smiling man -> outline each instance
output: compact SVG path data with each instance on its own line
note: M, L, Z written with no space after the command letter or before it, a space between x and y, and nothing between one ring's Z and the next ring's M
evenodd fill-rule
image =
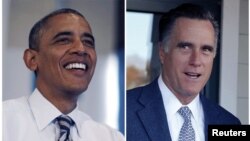
M77 100L80 94L87 89L95 70L97 58L95 48L95 41L89 24L83 15L77 11L72 9L61 9L51 13L36 23L31 30L29 38L29 49L25 50L23 59L27 67L36 73L36 88L30 97L24 97L17 99L5 101L3 107L3 141L72 141L101 141L120 141L124 140L122 134L115 130L105 125L95 122L87 115L79 110L77 106Z
M203 95L199 94L207 82L210 76L212 70L213 62L216 53L218 33L218 26L211 13L198 5L188 4L183 4L171 10L163 15L160 20L159 31L159 55L162 67L162 72L159 78L147 85L127 91L127 141L139 141L137 140L149 141L207 141L208 137L208 125L213 124L240 124L239 119L218 105L211 102Z

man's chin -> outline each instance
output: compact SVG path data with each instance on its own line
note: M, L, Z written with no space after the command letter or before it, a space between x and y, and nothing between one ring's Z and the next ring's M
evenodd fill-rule
M198 93L199 95L199 91L188 91L186 94L190 97L195 97Z
M196 89L188 87L189 88L184 89L181 91L179 92L182 93L183 96L190 97L195 97L200 91L197 90L199 89Z
M88 87L89 86L84 86L86 87L77 87L68 89L67 92L72 95L80 95L86 91Z

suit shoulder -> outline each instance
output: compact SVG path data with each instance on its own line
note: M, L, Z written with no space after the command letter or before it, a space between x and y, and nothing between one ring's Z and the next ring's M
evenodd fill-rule
M127 90L126 95L126 97L128 102L136 100L143 94L141 93L144 93L149 90L149 89L152 84L153 83L150 83L144 86L137 87L132 89Z
M230 125L231 124L241 124L240 120L234 115L227 110L222 107L223 106L218 105L218 107L221 119L224 119L225 122L228 121Z
M127 90L126 96L127 110L127 112L128 116L130 112L136 110L138 107L140 110L141 106L141 102L140 104L139 100L142 95L145 88L145 86L141 86L143 87L138 87L133 89Z
M143 86L141 86L131 89L127 90L127 97L131 97L135 95L140 95L145 89L146 91L149 90L155 89L156 86L158 86L157 79Z
M132 97L136 95L139 95L143 89L143 87L146 87L144 86L142 87L139 87L128 90L127 91L127 97Z
M205 108L205 112L209 112L208 116L209 116L214 120L215 120L217 124L241 124L240 120L234 115L224 108L216 103L214 103L214 102L207 99L208 98L203 97L203 103L205 107L203 108ZM211 114L213 113L218 113L216 114Z

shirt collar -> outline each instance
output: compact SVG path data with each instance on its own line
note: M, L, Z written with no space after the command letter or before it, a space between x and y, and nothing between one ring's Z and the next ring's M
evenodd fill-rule
M84 134L81 132L79 132L83 130L81 129L83 124L85 121L90 119L90 117L86 114L85 114L79 110L78 105L72 112L67 115L72 118L74 120L77 131L79 136L82 137L83 135Z
M163 101L166 112L168 118L173 118L176 116L174 116L177 112L183 105L181 103L177 98L169 89L165 84L163 81L162 76L161 74L158 80L159 87L162 94ZM202 107L200 106L202 106L200 102L199 96L197 95L192 102L184 106L188 106L189 108L192 112L192 114L195 120L198 120L200 115L200 113L198 112ZM170 120L172 119L168 119Z
M53 120L60 115L61 115L61 112L51 103L40 93L38 89L35 89L31 95L28 100L37 125L39 130L42 130L47 126L52 123Z
M58 109L43 96L37 88L36 88L32 94L28 99L30 107L34 116L34 118L39 130L42 130L48 126L48 125L53 124L54 119L62 114ZM85 120L91 119L90 118L90 117L79 110L78 105L72 112L67 115L69 116L74 120L76 129L77 129L78 134L80 137L82 136L80 130L81 132L81 126Z

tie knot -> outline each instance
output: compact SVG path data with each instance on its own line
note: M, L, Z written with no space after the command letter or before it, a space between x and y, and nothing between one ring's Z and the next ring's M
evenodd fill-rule
M62 115L56 118L56 120L57 120L60 127L62 126L66 126L65 127L69 128L74 125L74 121L68 116L66 115Z
M184 119L185 120L190 120L191 114L192 113L190 109L186 106L185 107L181 107L178 111L178 112Z

